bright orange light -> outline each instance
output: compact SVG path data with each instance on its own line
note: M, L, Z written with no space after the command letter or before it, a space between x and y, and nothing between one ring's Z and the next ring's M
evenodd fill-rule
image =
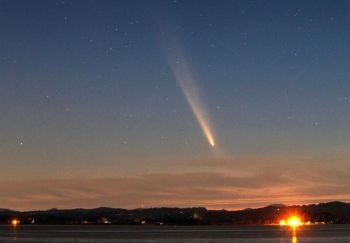
M301 225L302 223L299 217L297 216L290 216L292 217L288 218L287 224L292 227L296 227Z
M300 217L299 217L295 215L291 216L287 219L288 220L283 219L279 222L281 226L287 225L291 227L295 228L299 226L305 224L301 221Z
M20 221L16 219L12 219L14 220L11 220L11 224L14 226L18 225L20 222Z

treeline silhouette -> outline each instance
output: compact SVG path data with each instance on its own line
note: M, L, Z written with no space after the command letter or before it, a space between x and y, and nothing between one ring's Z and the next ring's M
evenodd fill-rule
M341 224L350 223L350 203L338 202L323 203L298 206L271 205L266 207L254 209L247 209L234 211L224 210L208 210L202 207L192 208L159 208L135 209L129 210L125 209L111 208L81 209L53 209L45 211L26 211L22 212L5 209L0 209L0 223L5 224L11 223L14 218L20 220L20 224L103 224L126 225L154 224L157 225L212 225L235 224L276 224L281 219L291 215L299 215L304 222L328 224Z

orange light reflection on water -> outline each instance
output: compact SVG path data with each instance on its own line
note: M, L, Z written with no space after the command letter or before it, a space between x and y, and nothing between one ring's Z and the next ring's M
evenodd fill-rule
M301 219L302 218L297 215L293 215L291 216L290 216L286 219L281 219L279 223L281 227L287 226L289 230L290 230L292 235L291 240L292 243L298 243L297 232L300 228L300 226L309 224L309 222L306 223L301 220Z
M292 229L292 243L297 243L298 242L297 237L297 229L298 228L294 227Z

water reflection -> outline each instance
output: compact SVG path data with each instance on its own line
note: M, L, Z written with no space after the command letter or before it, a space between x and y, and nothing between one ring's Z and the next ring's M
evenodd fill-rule
M294 227L293 226L292 233L292 243L297 243L298 242L297 237L297 229Z
M12 239L13 241L17 241L17 225L12 225L13 235Z
M298 236L293 236L292 239L292 243L297 243L298 242L297 237Z

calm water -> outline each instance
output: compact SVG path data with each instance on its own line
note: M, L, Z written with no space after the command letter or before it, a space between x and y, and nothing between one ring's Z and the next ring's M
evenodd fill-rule
M290 242L294 243L305 242L335 242L339 243L350 242L350 225L334 225L312 226L305 226L294 232L286 228L282 229L278 226L28 226L20 225L14 228L9 226L4 225L0 227L0 242L76 242L128 242L132 243L139 242L173 243L184 242L218 243L253 242L264 242L268 243L281 242Z

